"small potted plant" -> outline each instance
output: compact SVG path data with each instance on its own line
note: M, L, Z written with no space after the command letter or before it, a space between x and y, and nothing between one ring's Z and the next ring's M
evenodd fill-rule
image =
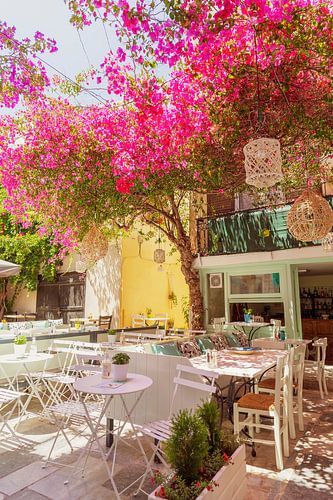
M26 336L22 335L17 335L14 340L14 352L17 357L23 357L25 353L26 350L27 340Z
M115 381L125 381L127 378L129 363L130 358L128 354L124 353L116 353L112 358L112 362L111 369L112 379Z
M244 321L247 323L251 323L251 321L252 309L250 308L245 308L243 309L244 315Z
M111 329L107 331L108 341L111 344L115 343L117 340L117 334L116 330L112 329Z
M240 500L246 497L246 475L245 446L241 445L237 437L230 431L220 429L220 413L216 401L204 402L194 413L189 410L182 410L172 419L171 435L165 446L166 457L173 470L171 474L166 476L160 473L155 474L155 481L160 485L147 498L153 500L157 498L164 498L172 500Z

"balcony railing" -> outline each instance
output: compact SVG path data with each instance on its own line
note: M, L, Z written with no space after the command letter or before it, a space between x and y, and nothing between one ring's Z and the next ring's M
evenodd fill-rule
M251 210L214 217L210 217L197 219L197 232L198 252L202 255L214 255L233 254L254 252L271 251L296 248L321 244L317 242L304 243L292 237L287 227L287 215L291 206L289 203L288 205L279 206L273 209L267 208ZM333 208L333 196L326 198Z

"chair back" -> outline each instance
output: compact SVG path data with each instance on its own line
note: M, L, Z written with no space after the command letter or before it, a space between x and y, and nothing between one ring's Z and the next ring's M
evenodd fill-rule
M140 327L144 327L146 326L145 322L144 315L139 314L137 315L132 315L132 328Z
M275 338L269 337L268 338L262 337L264 338L253 339L251 342L251 346L254 347L259 347L263 349L269 349L278 350L285 349L285 343L284 341L276 340Z
M254 315L253 317L253 321L256 322L260 323L264 322L264 318L262 316L258 315Z
M111 329L112 315L101 315L99 316L98 325L99 327L107 330Z
M217 318L213 318L213 326L214 330L218 333L222 333L224 329L225 321L225 317L215 317Z
M292 361L291 376L293 380L297 383L297 390L302 392L303 386L304 370L305 362L306 344L301 344L292 348L293 352Z
M206 334L206 330L199 330L187 329L183 332L185 332L185 336L189 336L202 335Z
M327 344L328 342L326 337L324 338L318 338L320 339L314 341L313 344L316 349L316 362L317 366L321 368L325 366L326 356Z
M273 327L272 328L272 334L274 338L279 338L280 331L282 322L280 321L282 320L272 319L271 318L270 323L271 323Z
M184 387L191 388L197 391L202 391L206 396L211 395L215 393L217 388L216 387L215 382L219 375L214 371L197 368L190 366L180 364L176 366L177 375L174 379L175 386L172 398L170 410L170 417L172 416L175 399L178 391L180 387Z
M279 356L277 362L276 366L275 379L275 390L274 395L275 401L275 410L280 416L281 412L281 407L287 407L288 399L288 392L290 389L290 381L291 377L290 370L290 364L292 365L293 361L294 347L290 351L286 352L286 356Z
M63 374L67 374L70 370L75 356L75 351L76 349L74 345L74 341L72 340L53 339L51 344L48 349L48 352L55 355L57 359L58 367ZM44 371L47 370L48 360L47 360L44 367Z

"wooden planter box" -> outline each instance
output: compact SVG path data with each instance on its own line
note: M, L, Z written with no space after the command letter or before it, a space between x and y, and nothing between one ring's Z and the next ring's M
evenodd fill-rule
M196 500L244 500L247 486L246 483L246 462L245 445L242 445L235 451L231 457L232 464L222 467L216 474L213 479L218 484L213 491L203 490ZM157 494L161 486L158 486L148 497L149 500L157 500L156 492Z

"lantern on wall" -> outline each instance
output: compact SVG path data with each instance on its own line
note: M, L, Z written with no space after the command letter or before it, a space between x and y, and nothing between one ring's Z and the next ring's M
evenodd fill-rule
M321 244L322 246L323 251L327 252L332 251L333 251L333 232L329 232L322 240Z
M280 148L280 143L277 139L269 138L261 138L250 141L243 149L245 160L246 183L254 186L258 188L270 187L274 185L283 178L281 153Z
M94 263L103 258L107 254L108 248L108 241L104 234L100 231L96 225L93 225L86 234L83 238L81 244L80 249L81 257L82 255L81 261L88 263Z
M333 212L331 207L327 201L321 196L308 189L307 188L295 201L288 214L287 223L290 233L297 239L301 241L307 242L316 240L320 240L326 236L331 229L333 224Z
M155 249L154 254L154 262L159 264L163 264L165 261L165 252L163 249L157 248L159 249Z

